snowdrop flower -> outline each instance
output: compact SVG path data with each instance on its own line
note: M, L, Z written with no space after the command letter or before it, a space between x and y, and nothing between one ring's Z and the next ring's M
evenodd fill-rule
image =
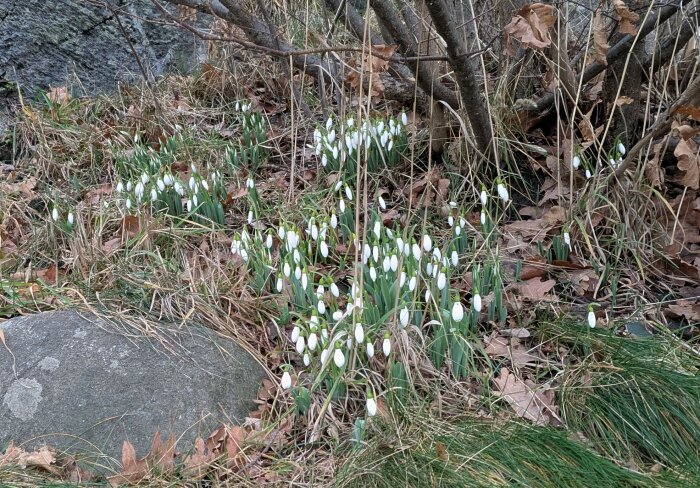
M345 363L345 357L340 347L336 347L334 354L334 361L335 365L339 368L343 367Z
M306 352L303 357L303 364L307 367L309 366L311 362L310 355Z
M353 340L352 338L348 336L346 340L346 349L349 350L351 349L353 344Z
M59 213L56 207L54 207L52 211L52 219L55 221L57 221L59 217ZM130 205L126 207L129 208L130 206Z
M322 166L325 167L327 166L327 162L328 163L326 154L325 153L322 155L321 162Z
M456 236L460 236L461 235L462 227L458 225L458 226L455 227L455 234Z
M618 145L618 151L622 157L623 156L626 154L626 149L624 145L623 145L621 141Z
M169 174L165 174L163 178L163 183L167 186L172 186L174 183L174 179L172 175L168 173Z
M336 229L338 224L338 220L335 212L333 212L330 219L330 224L333 229Z
M581 163L581 160L579 156L577 155L575 155L572 159L572 166L574 169L575 170L579 168Z
M314 314L314 315L311 316L309 323L312 330L319 326L319 322L320 324L318 316Z
M144 184L140 181L139 181L136 186L134 190L134 193L137 199L137 202L141 200L144 194L144 189L145 191Z
M128 196L126 199L125 205L127 209L130 209L132 205L131 199Z
M488 196L485 187L482 186L482 189L480 195L480 199L482 206L486 206L488 201Z
M382 350L384 354L384 356L388 357L390 355L391 351L391 343L389 333L388 335L388 331L385 335L382 345Z
M345 185L345 193L348 199L348 200L352 201L353 199L353 195L351 190L349 186L347 185Z
M429 302L431 298L431 294L430 289L426 289L424 297L425 302L427 303Z
M338 147L336 146L335 145L332 149L332 155L334 160L337 160L338 158Z
M285 262L283 268L283 272L285 276L285 277L289 278L291 274L291 268L289 263L287 262Z
M482 308L482 300L478 290L475 289L475 292L473 298L473 305L474 309L476 312L480 312Z
M127 181L126 187L126 191L128 192L132 191L133 187L131 181Z
M588 308L587 321L590 328L595 328L596 326L596 317L593 309L593 305L589 304Z
M379 247L376 245L371 249L373 261L376 263L379 261Z
M375 357L374 356L375 352L373 343L368 339L367 343L366 344L366 353L369 358Z
M296 343L296 351L300 354L302 354L305 348L305 340L303 335L300 335L297 340Z
M268 233L266 239L265 244L266 248L271 249L273 242L272 234Z
M421 250L417 243L413 243L412 248L412 253L415 260L418 261L421 259Z
M456 250L453 250L451 254L451 263L453 267L457 267L459 262L459 258L458 254Z
M243 260L243 261L247 262L249 257L248 252L246 249L241 249L240 252L241 257Z
M337 322L341 320L343 315L342 311L340 310L336 310L333 314L332 316L333 320Z
M373 281L371 282L375 282L377 278L377 275L376 270L374 266L371 266L369 271L370 279Z
M570 252L572 249L569 231L565 231L567 232L564 232L563 237L565 243L569 248Z
M409 319L409 311L407 307L405 307L400 310L399 317L399 322L402 328L404 328L408 325Z
M407 116L405 112L402 112L400 118L401 116L401 121L402 125L406 126L408 122L408 120Z
M433 269L433 264L434 263L431 262L427 263L426 268L427 275L432 275Z
M364 329L362 324L358 322L355 327L354 333L355 339L358 344L360 344L364 343Z
M322 365L326 365L325 364L327 361L330 353L329 349L325 349L321 352L321 356L320 357Z
M297 266L294 271L295 278L298 280L301 280L302 276L302 272L300 268Z
M366 408L368 416L371 417L375 416L377 413L377 404L374 398L368 393L367 399L366 402Z
M453 321L457 322L461 322L464 317L464 310L462 305L460 301L456 300L453 304L451 314Z
M251 209L248 213L247 220L248 224L252 224L253 222L253 216L254 218L253 212ZM196 199L196 195L195 194L194 199ZM196 201L195 204L196 206Z
M332 125L332 119L330 116L327 120L326 125L326 130L329 131L331 129Z
M330 288L330 290L333 296L337 298L338 298L340 293L339 290L339 289L335 283L331 283Z
M327 258L329 254L329 248L326 242L325 241L321 241L320 246L320 251L323 258Z
M206 191L209 191L209 186L207 180L202 180L201 183L203 187Z
M380 195L379 194L378 200L381 210L386 210L386 203L382 196Z
M441 271L438 275L437 282L438 289L442 291L445 288L446 284L446 275L442 272Z
M398 269L398 257L396 254L392 254L390 258L390 269L394 272L396 272Z
M385 256L382 261L382 268L384 272L384 273L388 273L391 268L391 262L389 257Z
M250 177L248 177L246 181L246 188L250 189L254 189L255 185L254 184L254 180Z
M319 301L317 307L319 314L323 315L326 311L326 307L324 301L320 300L322 301Z
M295 325L291 333L290 337L292 342L296 343L298 340L300 336L301 330L299 326Z
M119 181L116 187L116 191L119 193L122 193L124 189L124 186L122 182L120 181Z
M301 284L303 289L306 290L308 286L308 276L306 272L305 271L302 275L301 280Z
M309 336L308 342L308 346L309 350L314 351L316 348L318 344L318 337L316 333L312 332Z
M392 151L394 142L393 140L390 140L388 145L387 147L387 151L390 152Z
M341 198L339 202L339 207L340 213L344 213L346 208L344 199Z
M157 192L155 188L152 188L150 193L151 199L151 201L155 202L157 200L158 196Z
M400 275L399 283L399 287L402 288L404 287L406 280L407 276L405 272L403 270Z
M174 184L174 188L177 194L182 197L183 195L184 197L184 189L182 185L178 182L175 182Z
M482 225L482 226L486 224L486 215L484 211L482 210L480 214L480 221Z
M319 231L317 226L315 223L311 225L311 236L314 241L315 241L318 239Z
M335 142L336 138L336 133L334 128L327 136L327 140L329 144L333 144Z
M156 183L157 186L159 191L161 191L161 192L165 190L165 184L163 180L164 179L158 179Z
M69 212L67 216L67 220L68 224L72 226L74 223L74 214L71 212Z
M281 379L281 387L285 390L289 389L291 387L292 381L290 373L288 371L284 371L284 372Z
M503 201L505 203L507 203L509 199L509 195L508 191L503 183L499 181L497 185L497 192L499 196Z
M589 179L593 176L592 175L591 171L587 168L586 167L585 174L586 178Z
M144 185L145 185L150 181L150 177L144 172L141 176L141 180L143 184Z
M378 240L381 236L381 224L379 221L375 221L374 225L373 226L373 232Z
M448 222L449 227L452 227L454 224L454 217L451 215L449 215L447 220Z
M612 158L610 158L609 161L609 163L613 168L616 167L616 161Z
M279 294L281 292L283 288L283 281L282 277L278 277L276 284L276 288Z
M426 252L430 252L432 248L432 240L429 235L427 235L427 234L423 236L423 248Z
M409 291L413 292L415 290L417 283L417 278L416 276L412 276L409 281L409 286L408 284L409 290Z
M196 183L196 181L193 176L191 176L188 182L188 186L190 189L190 190L194 191Z

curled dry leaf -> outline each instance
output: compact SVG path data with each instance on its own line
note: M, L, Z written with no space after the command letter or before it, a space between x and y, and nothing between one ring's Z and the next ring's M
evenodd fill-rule
M507 358L514 368L520 368L531 365L537 364L541 360L538 356L530 353L521 343L517 338L504 337L497 332L493 332L490 337L486 339L486 343L485 352L490 356Z
M529 420L539 425L549 424L553 419L557 419L557 410L554 404L554 390L540 387L524 381L517 377L506 368L502 368L498 377L493 379L496 389L496 393L507 401L514 410L516 415Z
M696 190L700 187L700 159L698 155L698 145L691 139L686 140L681 138L675 148L674 153L678 160L678 169L684 172L683 176L679 181L680 184Z
M383 93L385 88L380 78L380 74L386 70L390 62L383 58L391 58L399 45L373 45L367 49L368 53L363 56L361 66L350 73L347 78L347 82L352 86L358 95L366 91L362 85L363 83L368 84L370 96L375 97L379 96ZM376 56L375 54L382 56L382 58ZM352 66L354 63L348 63Z
M552 279L543 281L541 278L534 278L518 283L514 283L510 286L519 292L522 297L531 300L539 300L545 298L546 294L552 290L556 283L556 281Z
M513 46L513 39L517 39L521 44L524 49L543 49L552 45L548 33L549 28L553 27L556 22L556 16L554 6L541 3L534 3L526 5L518 11L509 24L504 28L504 32L506 39L506 52L511 56L515 54Z
M635 24L640 20L639 14L630 11L626 4L621 0L612 0L612 4L619 21L619 32L624 34L635 35L637 34L637 28Z
M665 146L665 141L652 145L652 158L645 163L644 170L645 175L652 186L660 188L664 180L664 176L661 169L660 160L662 150Z
M592 59L604 65L607 65L607 61L606 57L610 46L607 42L608 34L602 14L602 9L597 9L593 18L593 44Z

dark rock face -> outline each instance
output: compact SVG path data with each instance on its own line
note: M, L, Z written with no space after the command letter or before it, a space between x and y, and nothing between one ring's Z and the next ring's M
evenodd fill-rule
M135 446L138 456L146 455L157 429L166 439L172 432L179 439L178 450L185 452L192 448L195 436L207 437L221 422L241 423L254 406L252 401L265 374L264 369L240 346L201 327L189 326L177 333L175 326L164 325L157 335L166 340L165 347L159 340L145 338L128 326L109 323L93 316L64 310L13 319L1 324L9 351L0 344L0 440L0 453L10 441L30 449L45 443L67 452L82 454L85 463L114 468L121 459L122 442L127 439Z

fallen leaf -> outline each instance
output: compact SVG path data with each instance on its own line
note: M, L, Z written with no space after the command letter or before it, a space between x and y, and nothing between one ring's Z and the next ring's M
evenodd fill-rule
M684 317L690 322L700 322L700 301L696 299L697 300L680 300L668 306L668 310L675 314L675 315Z
M56 87L49 90L46 96L51 102L59 105L63 105L68 103L71 98L67 88L65 87Z
M352 67L356 68L351 71L346 80L353 88L358 95L365 92L364 82L368 88L370 96L375 97L379 96L384 92L385 88L380 76L388 67L389 61L376 56L379 55L387 58L391 58L399 45L383 45L380 44L371 46L363 57L360 67L358 69L354 62L347 63Z
M593 18L593 45L592 58L596 61L604 65L607 65L607 61L606 57L610 46L607 42L608 34L602 14L602 9L597 9Z
M691 139L686 140L681 138L678 143L673 153L677 157L678 161L677 165L679 170L685 172L679 183L695 190L700 189L700 159L698 156L698 145Z
M635 35L637 34L637 28L635 24L640 19L639 14L630 11L626 4L621 0L612 0L612 4L619 21L619 32L624 34Z
M117 487L124 484L136 483L144 479L149 474L149 469L145 459L138 460L133 446L128 440L124 440L122 450L122 469L120 473L107 478L108 483L113 487Z
M556 281L552 279L544 281L539 278L536 278L518 283L514 283L510 286L519 292L522 297L531 300L536 300L543 299L546 295L555 286Z
M509 55L514 55L514 50L512 46L512 39L517 39L521 44L524 49L543 49L550 46L551 42L548 33L549 28L553 27L556 21L555 9L554 6L541 3L527 4L519 10L508 25L505 26L504 31L506 39L506 50Z
M522 367L536 364L540 362L540 358L533 354L529 353L517 338L511 338L502 336L497 332L493 332L490 337L486 339L486 343L485 352L490 356L503 357L508 359L514 368L522 368Z
M502 368L499 376L493 379L494 384L497 390L495 393L503 398L508 402L515 412L517 416L527 419L539 425L544 425L550 422L552 417L556 417L553 390L544 391L540 388L535 388L518 378L506 368Z

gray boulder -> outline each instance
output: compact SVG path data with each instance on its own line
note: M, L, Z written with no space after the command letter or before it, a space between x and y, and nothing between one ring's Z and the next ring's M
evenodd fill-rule
M15 318L1 324L8 350L0 345L0 453L10 441L29 449L46 443L64 452L78 454L81 461L94 467L115 469L120 461L123 441L130 440L140 457L148 453L153 435L159 430L164 440L172 433L178 438L178 450L185 452L192 448L196 436L207 437L221 422L240 423L255 406L253 401L265 371L248 352L233 342L220 337L208 329L191 325L178 331L175 325L163 324L157 333L161 340L147 338L125 324L113 324L91 315L62 311Z

